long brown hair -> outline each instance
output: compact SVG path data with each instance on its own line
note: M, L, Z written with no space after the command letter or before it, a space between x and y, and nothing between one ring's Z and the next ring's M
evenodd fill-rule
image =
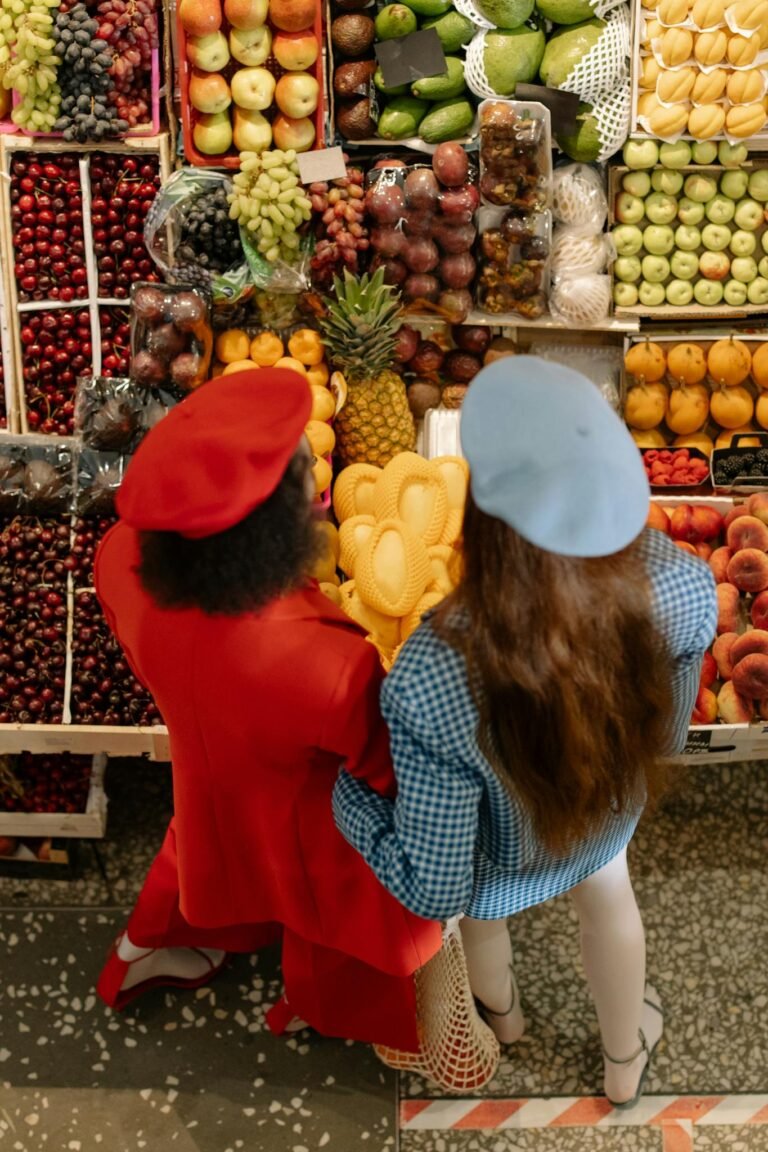
M469 496L465 513L461 557L462 577L456 590L438 609L432 622L440 635L463 654L479 713L478 737L481 748L502 782L529 813L538 837L548 849L560 856L610 814L658 796L665 775L661 761L671 715L670 668L663 642L653 624L649 583L636 542L616 555L594 559L560 557L529 544L505 523L480 511Z

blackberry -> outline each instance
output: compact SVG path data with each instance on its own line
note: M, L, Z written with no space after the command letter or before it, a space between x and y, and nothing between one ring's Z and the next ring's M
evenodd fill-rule
M731 479L739 475L741 469L741 465L738 457L730 456L720 462L725 475Z
M762 467L759 465L753 465L747 474L751 477L762 477L764 473Z
M761 449L757 451L756 456L757 461L764 465L768 466L768 449Z
M728 485L728 477L724 469L721 465L716 465L714 472L714 481L716 485Z
M755 455L752 453L746 453L739 456L740 462L742 467L746 469L752 466L755 462Z

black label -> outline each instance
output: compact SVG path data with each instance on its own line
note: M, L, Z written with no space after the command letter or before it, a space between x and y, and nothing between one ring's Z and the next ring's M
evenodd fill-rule
M393 88L406 84L410 84L420 79L440 75L448 71L445 56L439 37L434 29L425 29L400 38L377 42L373 47L382 73L383 83L386 88Z
M575 132L579 103L579 96L571 93L532 84L518 83L515 88L515 99L540 103L550 110L552 130L554 135L561 133L567 135Z

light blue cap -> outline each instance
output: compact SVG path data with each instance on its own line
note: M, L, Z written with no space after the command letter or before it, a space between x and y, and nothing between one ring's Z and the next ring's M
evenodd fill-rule
M474 501L482 511L505 522L530 543L551 553L575 557L598 557L615 553L630 544L641 532L648 516L649 487L640 453L627 428L592 382L569 367L530 356L512 356L495 361L474 377L461 408L461 444L470 468L470 484Z

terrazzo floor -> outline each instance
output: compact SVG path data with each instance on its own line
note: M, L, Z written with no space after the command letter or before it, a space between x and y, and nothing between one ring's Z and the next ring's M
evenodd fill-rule
M476 1100L445 1100L423 1079L386 1070L365 1046L323 1039L309 1031L278 1040L265 1029L264 1013L281 986L275 950L234 958L212 985L194 993L150 992L121 1016L106 1010L93 993L94 979L163 835L171 807L168 769L139 761L113 761L106 776L111 808L108 838L97 845L81 843L80 876L67 882L0 878L0 1147L2 1151L147 1152L311 1152L315 1149L420 1152L617 1152L624 1149L660 1152L768 1151L768 766L760 763L680 769L679 785L656 814L644 820L630 851L631 865L648 935L649 975L666 1005L666 1030L640 1108L625 1114L607 1113L599 1093L601 1062L596 1024L580 970L576 922L566 897L519 916L512 925L518 980L530 1028L518 1047L507 1050L494 1080Z

